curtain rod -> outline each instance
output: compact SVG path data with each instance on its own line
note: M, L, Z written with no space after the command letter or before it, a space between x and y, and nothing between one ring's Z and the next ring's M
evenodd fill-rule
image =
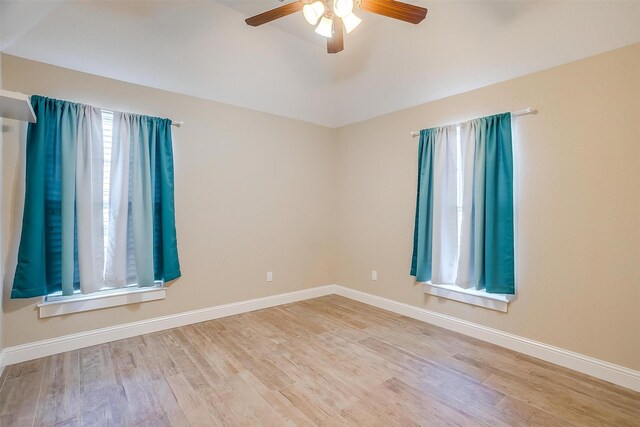
M168 119L171 120L171 125L180 128L183 124L184 126L184 121L177 121L172 119ZM107 109L100 107L95 106L93 107L98 108L104 111L112 113L115 111ZM72 102L74 101L69 101ZM87 105L89 104L84 104Z
M538 111L534 108L530 107L527 107L527 108L520 110L512 112L511 113L512 116L519 116L531 114L537 114ZM409 133L413 138L417 137L421 134L420 133L419 131L413 131Z
M184 121L176 121L172 119L168 119L171 120L171 125L174 126L178 127L178 128L184 125ZM103 111L110 113L113 113L114 111L98 107L96 108L100 108Z

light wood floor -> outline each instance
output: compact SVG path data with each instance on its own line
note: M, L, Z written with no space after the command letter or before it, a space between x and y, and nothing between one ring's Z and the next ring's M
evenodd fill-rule
M336 296L329 296L105 344L9 366L0 380L0 426L145 425L151 426L278 425L505 425L514 426L597 425L640 426L640 394L620 387L455 333Z

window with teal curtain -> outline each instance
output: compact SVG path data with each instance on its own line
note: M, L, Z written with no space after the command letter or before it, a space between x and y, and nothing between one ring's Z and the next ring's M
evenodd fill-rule
M513 164L511 114L505 113L468 121L454 126L457 131L453 132L451 126L421 130L418 152L418 185L411 273L418 281L483 290L489 293L515 294ZM456 184L452 185L452 176L456 177ZM457 220L457 227L452 223Z
M27 298L52 294L71 295L78 292L89 293L109 288L138 285L139 271L143 266L126 262L137 252L140 259L148 260L149 277L142 286L148 286L176 279L181 275L178 257L175 221L173 156L170 120L115 112L104 112L104 123L101 109L80 104L32 95L31 102L38 121L28 126L26 152L25 198L22 231L11 298ZM114 285L105 280L105 268L111 255L124 259L124 280ZM103 145L103 132L105 122L110 134L112 115L119 117L126 126L136 122L136 131L107 136L108 143ZM142 239L134 240L132 230L132 206L149 206L137 211L138 223L148 227L149 232ZM132 176L147 184L137 188L142 191L131 191ZM119 164L113 164L112 148L115 143L120 150ZM124 240L111 240L115 229L124 230ZM122 215L110 215L117 207Z

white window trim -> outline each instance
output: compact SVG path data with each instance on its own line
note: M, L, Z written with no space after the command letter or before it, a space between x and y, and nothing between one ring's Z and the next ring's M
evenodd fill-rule
M473 305L506 313L508 310L508 303L514 299L515 295L501 294L491 294L484 291L472 289L467 289L454 285L443 285L433 284L425 282L423 288L424 293Z
M44 301L38 305L39 313L39 318L45 318L118 306L131 304L135 304L152 301L166 299L166 287L130 288L117 289L100 291L92 294L86 295L81 294L65 297L59 300Z

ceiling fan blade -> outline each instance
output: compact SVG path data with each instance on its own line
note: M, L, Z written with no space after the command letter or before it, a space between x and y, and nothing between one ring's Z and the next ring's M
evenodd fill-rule
M417 24L424 20L428 10L425 8L393 0L361 0L360 4L360 8L365 11L404 21L410 23Z
M304 5L301 1L297 1L290 3L246 19L245 21L248 25L253 26L258 26L289 15L297 12L301 11Z
M333 24L333 36L327 39L327 52L331 54L341 52L344 48L344 25L342 19L335 16Z

